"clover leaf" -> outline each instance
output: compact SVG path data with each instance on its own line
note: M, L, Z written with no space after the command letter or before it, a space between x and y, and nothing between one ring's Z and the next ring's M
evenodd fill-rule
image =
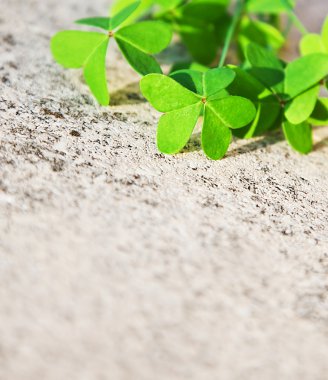
M285 93L291 98L296 96L307 90L311 87L317 84L328 75L328 54L320 53L313 53L299 58L288 64L285 70Z
M290 63L286 64L276 58L273 53L255 44L250 43L246 52L247 58L252 67L248 72L252 75L268 89L269 89L279 102L284 115L283 125L283 129L286 139L293 148L299 152L305 154L312 150L312 138L311 127L308 121L316 106L320 88L320 83L328 74L328 54L318 53L313 53L297 59Z
M306 55L316 53L324 53L328 54L328 16L327 16L323 25L321 35L312 33L306 34L302 39L300 43L300 50L302 55Z
M284 90L284 80L285 76L284 69L284 65L276 56L273 52L262 47L255 43L251 43L247 46L246 53L246 57L251 66L249 73L259 80L262 84L276 94L281 94Z
M177 7L182 4L182 0L141 0L141 3L137 10L125 20L124 25L135 22L139 17L143 18L148 15L150 10L151 10L155 7L156 8L160 7L160 13L174 10ZM114 0L112 7L112 12L117 12L121 10L129 5L136 0Z
M243 127L251 122L255 115L255 108L251 101L239 96L229 96L224 89L234 81L235 73L230 68L216 68L203 73L191 70L184 70L174 73L170 77L160 74L150 74L141 79L140 85L142 93L155 109L165 114L160 117L157 132L157 144L160 151L169 154L173 154L182 150L188 141L200 116L204 114L201 138L203 150L208 157L215 160L222 158L225 154L229 146L232 137L231 130ZM193 88L194 92L184 86L179 81Z
M134 22L141 17L144 17L152 6L155 4L156 0L140 0L140 4L136 10L125 19L121 26L125 26ZM115 14L121 11L125 8L134 3L137 0L115 0L117 1L113 1L113 3L111 7L111 14Z
M288 121L294 124L299 124L303 122L309 118L313 111L315 107L319 93L320 89L320 85L316 85L311 88L297 96L286 104L285 109L285 116Z
M187 49L194 60L202 64L210 65L217 56L218 48L222 45L224 36L228 27L230 21L230 17L227 12L227 8L229 4L229 0L191 0L187 2L182 0L174 1L163 0L158 2L162 8L160 15L162 19L172 24L174 29L180 36Z
M55 60L66 68L83 68L85 80L91 91L97 100L102 105L109 105L110 99L107 85L106 72L106 57L109 40L113 37L116 41L122 53L131 66L141 75L145 75L152 72L161 73L162 71L158 63L152 55L158 53L167 47L170 42L172 35L171 29L166 23L159 21L145 21L119 28L122 23L138 8L140 1L136 1L114 14L111 18L101 17L96 17L77 20L76 23L104 29L107 33L90 32L70 30L57 33L51 40L51 50Z
M309 121L313 126L327 126L328 124L328 98L319 98L316 103L315 107L312 114L311 115Z
M294 7L295 3L295 1L287 0L289 1L283 0L248 0L246 4L246 8L248 12L252 13L265 14L278 14L288 12Z
M285 38L279 30L273 26L265 22L251 19L249 16L244 16L242 19L239 27L238 40L239 45L243 52L245 51L247 47L250 42L254 42L264 47L269 47L275 50L279 49L283 46L285 42Z
M228 66L235 71L236 76L235 80L231 83L227 89L230 95L238 95L250 99L256 107L256 115L253 121L248 125L239 129L233 130L233 134L238 137L246 139L261 135L271 130L276 124L276 123L280 118L282 110L281 105L278 98L258 80L248 72L236 66Z
M310 125L305 121L296 125L291 123L287 120L283 122L283 128L284 134L289 144L297 151L303 154L306 154L312 151L312 144L313 146L312 137L312 131Z

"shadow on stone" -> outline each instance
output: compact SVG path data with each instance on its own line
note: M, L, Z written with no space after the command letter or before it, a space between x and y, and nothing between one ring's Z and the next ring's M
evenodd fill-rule
M314 143L313 150L314 151L319 151L323 149L328 147L328 137L327 137L315 144Z
M266 148L279 142L284 140L284 137L281 132L273 134L264 136L255 140L251 140L251 141L237 148L228 151L225 157L229 157L247 153Z
M116 105L127 105L138 104L146 102L146 101L143 97L140 91L139 84L139 82L132 82L134 83L130 83L124 87L112 92L111 95L111 105L115 106Z
M187 144L183 149L181 152L182 153L189 153L202 150L201 149L201 134L199 131L198 133L194 133L189 140Z
M255 140L251 140L247 143L237 148L231 150L226 153L225 158L251 152L268 147L277 143L284 140L284 136L280 132L273 134L264 136ZM182 153L186 153L190 152L199 151L201 150L201 133L199 132L193 134L185 147L182 151ZM328 139L326 143L328 145Z

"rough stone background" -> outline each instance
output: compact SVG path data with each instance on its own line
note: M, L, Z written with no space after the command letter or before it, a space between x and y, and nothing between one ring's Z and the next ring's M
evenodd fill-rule
M68 28L75 18L107 12L108 0L1 0L0 27L0 380L215 380L326 380L328 371L328 130L323 128L315 132L316 144L314 152L306 157L295 154L279 136L233 143L226 158L218 162L208 161L199 150L197 135L183 154L167 157L158 153L155 144L155 126L159 115L139 95L137 77L124 62L114 46L109 56L109 74L114 107L102 109L96 105L82 81L80 72L64 70L53 62L48 47L50 36L59 29ZM310 30L317 31L328 10L328 2L321 0L299 1L299 13ZM296 51L293 42L289 51Z

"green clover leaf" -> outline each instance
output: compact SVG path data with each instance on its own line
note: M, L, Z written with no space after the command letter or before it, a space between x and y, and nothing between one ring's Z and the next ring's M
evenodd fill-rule
M312 137L312 131L311 127L309 123L305 121L297 125L293 124L288 121L283 121L283 131L287 141L296 151L303 154L307 154L312 151L312 144L313 146Z
M107 85L106 72L106 59L108 44L111 37L115 39L122 53L130 64L139 74L144 75L154 72L161 74L162 70L152 54L156 54L166 48L170 42L172 37L172 32L170 27L165 23L161 21L147 21L138 23L120 28L118 27L140 6L140 1L134 1L124 8L121 9L110 18L102 17L98 17L82 19L76 21L76 23L104 29L107 33L76 31L63 31L56 34L51 41L51 50L55 60L66 68L83 68L85 80L91 91L97 100L102 105L109 105L110 99Z
M229 68L211 69L204 73L189 70L173 73L171 77L160 74L150 74L141 79L140 85L142 93L156 110L166 113L160 117L157 132L157 144L160 151L169 154L179 153L188 141L200 116L204 115L202 134L202 148L208 157L215 160L222 158L228 149L231 139L231 129L241 128L250 123L255 115L255 108L250 100L237 96L229 96L224 89L231 84L235 77L235 73ZM180 83L188 83L187 89ZM190 90L191 85L195 91Z
M283 63L278 59L274 53L264 48L259 45L254 43L250 43L247 47L246 52L246 57L251 66L249 70L250 74L252 75L266 87L274 93L279 94L283 93L284 89L284 80L285 76Z
M187 49L194 60L202 64L208 65L216 58L218 49L223 42L222 38L225 34L229 24L230 20L227 9L230 0L191 0L187 2L181 1L173 1L163 0L155 2L162 6L162 11L160 15L162 19L172 24L175 30L180 36Z
M90 18L86 18L80 19L75 21L76 24L86 25L96 27L103 29L107 31L110 30L111 20L109 17L94 17Z
M230 96L217 100L209 101L207 107L205 107L205 113L202 134L202 147L207 156L213 159L219 159L223 157L229 146L231 138L231 129L236 129L241 128L250 123L254 119L256 111L252 102L245 98L237 96Z
M140 18L144 18L148 15L150 10L155 6L160 6L162 12L174 9L176 7L180 4L182 0L141 0L140 5L137 10L126 19L122 25L123 26L129 25L135 21ZM114 0L113 4L111 9L113 14L123 9L134 2L136 0Z
M328 74L328 54L320 53L312 53L297 59L286 65L275 57L273 53L255 44L249 44L246 53L247 58L252 67L247 71L252 75L276 96L281 105L282 110L284 114L283 129L286 138L290 145L297 151L304 154L308 153L312 148L312 140L311 127L309 120L316 107L322 105L317 103L321 82Z
M236 75L236 79L231 83L227 89L229 94L242 96L252 101L256 108L256 115L253 121L248 125L242 128L238 129L232 131L235 136L246 139L261 135L272 129L275 125L281 114L281 105L277 97L258 80L248 72L238 67L232 66L228 66L232 68Z
M297 59L292 62L288 64L285 70L285 92L291 99L298 95L307 90L311 87L317 84L328 75L328 54L320 53L313 53Z
M248 0L246 4L246 9L249 13L266 14L279 14L289 12L294 7L295 3L295 1L287 0L289 1L283 0Z
M328 98L319 98L316 103L314 110L309 119L310 124L314 126L327 126L328 124Z
M247 16L244 16L242 19L239 27L238 40L239 45L243 52L245 51L247 47L250 42L254 42L264 47L269 47L275 50L275 51L279 49L283 46L285 42L285 38L280 31L273 26L267 23L258 20L254 20Z
M306 34L302 39L300 43L300 49L302 56L315 53L323 53L328 54L328 16L327 16L323 25L321 35L312 33Z
M161 19L172 24L175 30L180 36L192 57L197 61L207 64L213 61L217 53L218 46L222 41L221 37L225 32L229 19L228 15L225 11L229 0L192 0L188 2L181 0L143 0L137 12L130 16L124 24L133 22L139 17L144 15L153 9L160 11L155 13L155 19ZM124 5L131 3L132 0L117 0L114 4L113 9L120 9Z
M293 124L299 124L303 122L309 118L313 111L315 107L319 93L320 89L320 85L316 85L297 96L291 101L286 104L285 109L285 116L288 121Z

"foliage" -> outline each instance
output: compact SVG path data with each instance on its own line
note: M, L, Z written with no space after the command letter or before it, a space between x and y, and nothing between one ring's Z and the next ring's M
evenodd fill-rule
M189 139L200 115L203 114L202 145L205 154L212 159L222 158L228 149L231 139L231 129L241 128L251 122L255 115L255 107L250 100L237 96L230 96L225 89L235 78L235 72L228 68L216 68L203 73L191 70L185 70L177 71L169 77L161 74L150 74L141 79L141 92L158 111L166 113L160 119L157 132L158 147L161 152L170 154L179 152L185 146Z
M66 68L79 68L83 67L85 80L93 94L101 105L108 105L110 100L109 93L107 88L106 69L106 59L107 49L110 38L114 38L123 55L129 63L139 74L144 75L154 72L161 73L161 68L157 61L149 54L154 54L158 53L167 47L171 40L172 34L170 26L160 21L145 21L136 23L120 28L121 24L139 7L141 1L136 1L123 8L111 17L96 17L77 20L75 23L104 29L107 33L76 31L63 31L56 34L51 41L51 48L54 58Z
M294 12L295 0L171 0L115 0L111 17L96 17L78 20L78 24L105 29L105 34L92 31L65 31L57 33L51 40L51 50L57 62L68 68L83 68L85 81L100 104L109 105L106 72L106 56L109 39L113 37L122 53L133 69L143 76L140 83L141 92L153 107L164 114L160 118L157 131L157 144L160 151L169 154L177 153L185 147L198 121L201 120L201 141L204 152L210 159L221 159L227 151L233 135L239 138L250 138L262 135L281 128L288 143L298 152L306 154L312 150L312 127L328 125L328 98L322 96L322 87L327 85L328 67L328 16L323 26L321 35L309 33ZM185 47L190 60L173 62L169 74L164 75L158 61L153 55L161 52L170 44L173 30L176 37L174 41ZM285 62L278 56L292 24L303 34L300 44L300 57L291 62ZM224 65L228 57L233 64Z

